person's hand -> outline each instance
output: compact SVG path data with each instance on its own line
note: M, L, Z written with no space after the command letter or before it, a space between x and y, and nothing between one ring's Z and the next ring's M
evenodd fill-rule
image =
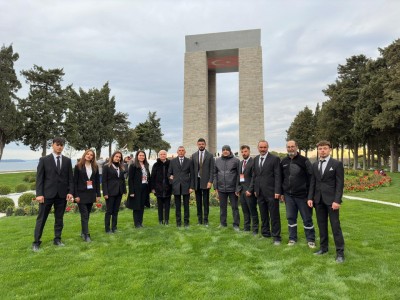
M154 190L153 188L151 192L154 194L156 193L155 188Z
M193 191L194 190L190 188L189 191L189 193L192 193Z
M335 202L333 202L332 205L332 209L335 210L339 210L341 205L339 203Z
M74 201L73 195L71 194L67 194L66 200L72 202Z
M279 199L280 198L280 194L275 194L274 197L275 199Z
M257 193L255 191L254 195L255 193L255 197L257 197Z
M251 192L247 191L245 193L247 197L250 197L251 196Z
M79 203L80 201L80 197L76 197L75 200L76 203Z
M131 194L128 196L133 197L135 196L135 194Z
M308 200L307 203L310 208L314 207L313 206L313 200Z
M280 201L283 202L285 202L285 198L284 195L281 195L280 197Z
M235 194L238 198L240 196L240 192L235 192Z
M102 197L96 197L96 203L100 202L101 198Z
M103 196L105 200L108 200L108 195L105 195Z
M174 179L174 176L172 175L170 175L169 179L172 180Z
M211 181L210 183L209 181L207 184L207 189L210 189L212 185Z
M40 203L44 203L44 197L42 196L38 196L37 198L36 196L36 201L38 201Z

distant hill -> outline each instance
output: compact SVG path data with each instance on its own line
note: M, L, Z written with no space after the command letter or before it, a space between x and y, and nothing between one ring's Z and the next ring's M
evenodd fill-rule
M2 162L25 162L25 160L17 159L2 159L4 160L0 160L0 164Z

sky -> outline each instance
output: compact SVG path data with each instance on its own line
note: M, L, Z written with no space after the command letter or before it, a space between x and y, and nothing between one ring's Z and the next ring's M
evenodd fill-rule
M379 56L378 48L384 48L400 37L399 15L400 1L366 0L340 0L334 1L312 0L263 0L259 1L227 0L182 1L178 0L117 0L109 1L72 0L68 1L46 0L0 0L0 44L7 46L11 44L20 57L15 64L15 69L23 86L17 95L27 97L29 88L19 71L31 69L35 64L47 69L64 68L63 85L73 84L76 89L101 88L108 80L111 90L111 95L115 96L117 111L128 113L132 128L145 120L149 111L157 111L164 137L172 146L170 152L175 152L178 146L182 144L183 130L183 95L185 36L199 34L255 29L261 29L261 43L263 54L264 123L266 136L271 150L285 152L286 132L297 113L307 106L314 110L317 104L326 100L322 90L336 80L338 64L345 64L347 57L362 54L374 59ZM234 152L239 149L238 104L238 73L217 74L217 149L228 143ZM12 143L5 146L3 159L35 159L40 157L41 151L31 151L28 146ZM255 129L263 120L254 120ZM101 156L108 155L105 148Z

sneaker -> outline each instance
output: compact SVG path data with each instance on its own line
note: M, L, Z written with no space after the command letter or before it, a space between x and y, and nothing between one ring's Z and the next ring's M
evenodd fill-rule
M296 243L297 242L293 240L289 240L288 244L286 245L290 246L294 246Z
M314 249L316 247L315 242L308 242L307 245L308 243L308 247Z
M233 229L237 232L241 231L240 230L238 226L234 226Z
M278 246L281 245L281 241L277 240L276 239L273 243L274 246Z

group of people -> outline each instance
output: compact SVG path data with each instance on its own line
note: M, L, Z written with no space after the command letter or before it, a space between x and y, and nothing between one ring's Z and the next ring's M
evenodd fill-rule
M119 151L114 152L107 163L102 168L102 191L106 203L105 224L105 232L111 234L117 231L118 217L122 196L128 194L126 206L133 210L133 221L136 228L143 227L144 208L149 205L150 193L154 193L157 199L159 224L169 225L171 195L174 195L176 226L182 227L181 205L184 211L183 226L188 227L190 216L189 205L190 193L195 193L198 225L209 226L209 215L210 189L214 186L220 205L220 227L227 227L227 208L229 199L232 209L234 231L239 231L240 221L239 205L240 201L244 218L244 230L258 236L260 228L263 237L272 239L274 245L281 245L281 224L279 208L279 202L285 202L289 236L288 246L297 244L297 216L299 212L302 218L307 244L311 248L315 248L315 231L312 218L312 209L315 207L320 237L320 248L314 255L322 255L328 252L328 218L331 224L336 250L336 261L340 263L344 261L344 240L340 225L339 215L344 185L344 173L343 164L330 156L331 146L328 141L322 141L317 144L318 160L313 164L305 157L299 154L297 143L291 140L287 142L287 156L281 160L269 152L268 142L264 140L259 141L257 148L259 155L251 158L250 147L246 145L241 146L241 161L233 155L229 145L222 146L222 155L215 159L211 153L206 150L206 141L201 137L197 142L198 150L188 158L184 146L177 148L177 157L168 160L166 151L161 150L151 171L144 151L137 151L134 161L124 165L123 154ZM41 242L41 237L46 220L53 205L55 217L54 234L54 245L63 246L61 236L66 201L76 201L81 215L82 239L87 242L91 241L88 224L93 203L100 200L100 181L99 168L95 160L95 153L91 150L86 150L72 173L71 159L62 155L65 140L56 137L52 143L53 153L40 159L37 170L36 199L39 203L39 210L34 235L33 250L38 252ZM126 187L126 173L127 173L128 189Z

